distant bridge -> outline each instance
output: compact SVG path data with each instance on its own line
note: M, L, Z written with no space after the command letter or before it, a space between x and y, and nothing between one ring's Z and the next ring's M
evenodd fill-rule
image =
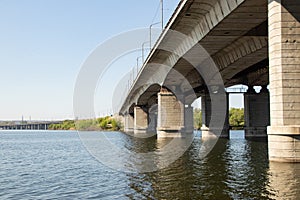
M58 124L61 122L56 121L54 122L40 122L25 124L16 124L6 125L2 125L0 126L0 130L48 130L49 126L52 124Z

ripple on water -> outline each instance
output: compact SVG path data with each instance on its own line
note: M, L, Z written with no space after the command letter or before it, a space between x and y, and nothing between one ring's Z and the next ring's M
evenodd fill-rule
M213 150L202 160L198 156L201 145L201 135L198 133L188 151L168 167L155 172L147 173L125 173L111 170L100 163L91 156L82 145L76 132L4 132L0 132L0 199L126 199L280 199L284 198L299 199L300 165L280 164L269 164L267 156L267 144L262 142L248 141L242 137L240 132L235 132L231 140L220 139ZM116 145L138 152L146 152L159 149L155 137L148 140L130 137L121 133L107 133Z

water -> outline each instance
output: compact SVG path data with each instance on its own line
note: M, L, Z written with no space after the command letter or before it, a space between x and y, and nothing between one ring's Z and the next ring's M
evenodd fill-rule
M194 142L185 154L170 166L160 171L148 173L127 173L115 171L101 164L88 153L80 141L76 132L53 131L42 132L38 131L0 131L0 199L223 199L300 199L300 164L269 163L268 159L266 142L244 140L241 131L232 132L230 140L219 140L214 149L203 160L199 159L198 154L201 143L200 134L197 133ZM146 152L158 148L156 138L138 139L116 132L106 133L118 139L117 144L122 145L130 150Z

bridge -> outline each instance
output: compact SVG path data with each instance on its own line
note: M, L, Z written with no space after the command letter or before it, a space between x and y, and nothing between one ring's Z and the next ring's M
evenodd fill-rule
M202 117L203 121L202 132L203 139L220 136L229 139L228 106L228 95L226 88L240 84L247 85L248 89L244 94L245 116L245 137L250 139L260 137L268 137L269 159L273 161L288 162L300 162L300 21L300 2L295 0L181 0L179 4L158 40L146 59L119 112L125 117L125 131L132 131L136 134L157 131L157 138L170 137L181 137L183 132L190 132L193 127L193 109L191 105L195 99L201 97ZM253 88L255 86L263 86L258 94Z
M52 124L59 124L59 122L36 122L34 123L25 123L27 124L22 123L18 124L2 125L0 126L0 130L48 130L48 127Z

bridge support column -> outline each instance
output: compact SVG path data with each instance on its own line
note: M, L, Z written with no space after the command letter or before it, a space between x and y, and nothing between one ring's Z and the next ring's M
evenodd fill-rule
M268 127L268 136L269 158L272 161L287 162L300 162L300 86L300 16L300 1L296 0L285 1L281 0L269 1L269 52L270 98L271 126Z
M224 126L222 127L210 127L212 112L212 110L211 105L212 105L210 96L207 91L207 93L202 96L201 97L201 101L202 121L202 125L201 129L202 135L202 139L215 138L219 136L221 138L229 138L229 96L227 92L226 95L225 99L226 103L226 111L225 116L218 116L219 113L223 113L216 110L214 110L218 113L214 113L215 116L223 120L224 118ZM224 101L224 99L223 98L219 98L216 96L216 100L220 101ZM220 95L218 94L211 94L213 95Z
M181 132L183 130L184 126L184 106L176 97L172 92L162 90L158 95L158 108L157 129L157 137L159 138L172 137L181 137L183 136Z
M148 132L152 133L156 133L157 123L157 113L158 105L156 104L152 106L148 109Z
M134 119L132 115L128 113L124 116L124 131L127 132L133 132L134 126Z
M140 107L139 106L135 106L134 109L134 132L135 134L140 133L145 133L147 132L148 124L148 116L147 112Z
M188 106L184 108L184 132L192 133L194 129L194 126L193 121L194 123L193 114L193 107L190 105L188 105Z
M252 86L249 86L248 92L244 94L244 110L245 126L244 131L245 129L245 137L246 139L257 138L266 138L267 136L267 128L270 124L270 119L269 96L269 92L266 86L262 86L260 93L256 93Z

